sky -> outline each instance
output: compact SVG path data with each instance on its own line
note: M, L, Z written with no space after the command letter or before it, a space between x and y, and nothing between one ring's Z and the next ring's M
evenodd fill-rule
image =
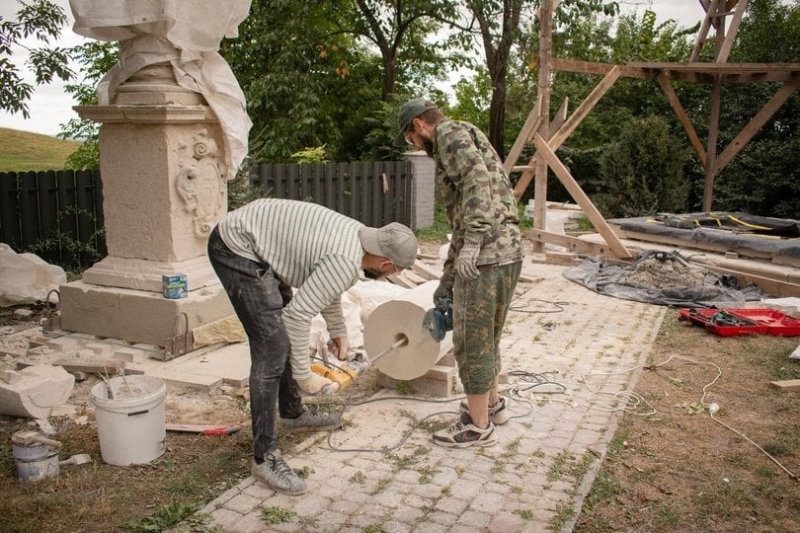
M36 86L33 96L29 102L30 118L26 119L20 112L14 115L0 111L0 127L9 128L55 136L60 130L60 125L78 116L72 109L74 103L71 96L65 92L63 82L57 80L48 85ZM659 23L673 18L682 26L689 27L702 20L704 12L698 0L619 0L621 8L624 12L636 11L641 12L648 6L655 12ZM69 19L68 25L63 31L58 46L68 47L82 44L86 39L74 33L71 28L74 20L67 0L52 0L56 3L64 7ZM0 0L0 15L5 20L14 20L20 4L13 0ZM15 47L13 61L18 64L25 59L26 51L21 47ZM33 83L33 77L23 68L22 73L27 81ZM29 46L41 46L33 39L23 42Z

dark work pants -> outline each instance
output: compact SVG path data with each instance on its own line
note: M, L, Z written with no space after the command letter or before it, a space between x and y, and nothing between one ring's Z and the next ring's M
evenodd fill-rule
M227 294L235 311L247 334L250 346L251 366L249 381L250 403L255 458L260 459L277 449L276 402L281 418L295 418L303 413L303 408L298 385L292 377L289 359L290 347L289 339L281 320L282 309L291 299L291 288L277 278L269 265L256 262L236 254L227 247L215 227L210 236L208 244L208 256L212 266Z

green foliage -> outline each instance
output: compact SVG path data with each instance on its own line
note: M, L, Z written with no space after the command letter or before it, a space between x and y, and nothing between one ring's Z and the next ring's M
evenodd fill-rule
M617 144L608 148L601 161L601 170L605 191L596 197L596 203L606 217L628 217L653 214L660 211L683 212L688 194L688 187L682 172L686 148L670 134L666 120L657 116L651 116L631 123Z
M450 226L445 207L441 204L435 204L434 209L434 222L432 226L418 229L415 234L418 240L426 242L439 242L443 243L447 242L447 234L452 232L452 227Z
M36 85L48 84L56 77L66 81L72 77L73 73L68 67L68 56L66 48L50 47L50 42L58 40L62 28L67 22L67 17L62 7L48 0L34 0L27 2L19 0L21 7L16 14L16 20L4 21L0 18L0 109L14 114L21 112L25 118L31 117L27 103L33 94L33 86L23 80L19 69L11 59L14 47L24 48L28 53L27 66L34 73ZM30 48L22 44L23 40L32 36L47 47Z
M195 525L200 526L210 522L211 516L194 517L190 518L201 506L194 504L174 501L169 504L162 506L153 514L147 517L139 519L134 519L128 522L121 530L134 533L141 533L165 531L178 524L188 518L191 525Z
M325 151L325 145L313 148L306 148L294 153L290 156L297 164L306 164L321 163L327 161Z
M261 516L262 521L268 524L277 524L289 522L293 518L296 516L296 512L278 507L270 507L268 508L262 509Z
M118 51L116 43L92 41L69 49L70 57L80 64L81 81L77 83L73 83L65 85L65 91L74 97L78 105L88 106L97 104L96 86L105 73L113 67L118 61ZM66 164L66 168L75 170L99 168L99 123L86 119L72 119L61 125L61 130L58 136L67 139L80 139L84 141L77 150L68 157Z
M99 240L104 234L105 228L97 228L95 215L83 209L72 206L68 206L57 213L56 221L48 237L39 239L28 247L28 250L42 256L59 255L64 254L68 259L62 260L59 265L68 270L80 270L85 263L100 260L101 254L98 248ZM59 229L67 218L79 218L84 218L86 223L92 227L96 228L86 241L78 240L70 234L64 232Z

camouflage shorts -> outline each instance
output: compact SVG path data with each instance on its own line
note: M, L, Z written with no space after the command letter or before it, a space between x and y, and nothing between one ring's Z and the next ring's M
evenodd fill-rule
M459 375L466 394L484 394L496 383L496 378L502 367L499 349L499 344L510 303L513 298L514 290L521 271L522 263L518 262L509 265L480 267L481 275L476 280L466 281L456 275L453 296L454 327L453 332L454 354L459 370Z

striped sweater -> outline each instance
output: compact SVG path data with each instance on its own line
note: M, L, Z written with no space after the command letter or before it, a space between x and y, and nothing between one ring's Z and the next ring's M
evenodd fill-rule
M283 311L283 321L291 344L293 377L298 380L311 378L308 356L310 327L313 317L321 312L331 337L346 337L347 333L341 307L341 295L358 281L364 252L359 239L359 229L365 227L362 223L314 203L280 199L259 199L229 213L219 224L220 235L227 246L236 254L271 266L277 278L295 288L294 298Z

